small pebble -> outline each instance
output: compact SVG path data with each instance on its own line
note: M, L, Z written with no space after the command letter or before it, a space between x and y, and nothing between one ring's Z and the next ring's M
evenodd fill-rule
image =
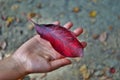
M23 35L23 30L20 30L20 34Z
M116 51L113 49L104 49L106 50L102 49L107 53L110 54L114 54Z
M105 76L103 76L98 79L100 80L105 80L109 77Z
M96 64L96 69L98 70L103 69L103 65L102 64L98 64L97 66Z
M97 14L97 11L94 10L89 12L89 15L91 18L95 18Z
M16 16L15 20L17 23L21 22L20 18L17 18Z
M36 7L40 9L41 7L42 9L42 4L40 3L38 3Z
M97 71L93 74L98 77L99 77L104 75L104 71L100 70L98 71Z
M4 50L6 48L7 44L5 41L0 41L0 50Z
M92 37L94 40L98 39L99 37L99 35L97 34L93 34Z
M30 24L29 23L28 28L29 30L33 30L34 26Z
M95 69L89 69L90 74L93 75L95 71Z
M15 4L11 6L11 10L15 11L16 10L20 7L19 6L18 4Z
M107 38L107 34L108 33L104 32L100 34L99 38L100 42L105 42Z
M80 10L80 8L78 7L74 7L72 11L75 13L78 13Z
M65 16L65 14L64 13L60 13L59 16L60 18L64 18Z
M91 18L90 20L93 25L96 21L96 18Z
M1 19L5 21L6 19L7 21L7 16L3 15L1 15Z

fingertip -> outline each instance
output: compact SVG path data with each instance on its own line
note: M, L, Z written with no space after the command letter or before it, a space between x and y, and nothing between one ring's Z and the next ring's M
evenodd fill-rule
M70 29L73 25L73 23L72 22L68 22L63 26L67 29Z
M82 46L85 48L87 46L87 42L81 42Z
M68 59L64 58L66 62L66 64L71 64L71 61Z
M53 24L58 25L60 25L60 21L57 21L53 22Z
M73 31L76 36L78 36L83 32L83 28L80 27L78 28Z
M72 64L71 63L71 61L65 58L61 58L63 59L59 59L51 62L51 66L53 67L53 70L57 69L66 65Z

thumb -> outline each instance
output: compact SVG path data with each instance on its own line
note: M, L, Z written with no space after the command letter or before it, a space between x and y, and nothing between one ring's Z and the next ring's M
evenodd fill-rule
M53 70L57 69L66 65L71 64L71 61L65 58L61 58L63 59L59 59L51 62L50 65L51 63L52 70Z

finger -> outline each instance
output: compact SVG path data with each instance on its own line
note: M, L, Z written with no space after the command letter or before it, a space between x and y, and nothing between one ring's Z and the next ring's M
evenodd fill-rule
M78 36L83 32L83 28L79 28L81 27L78 28L73 31L76 36Z
M46 54L42 56L48 61L51 61L55 59L51 56L47 54Z
M86 42L81 42L81 43L84 48L88 45L87 44Z
M50 60L48 58L49 61L52 60L61 59L66 57L63 56L59 53L55 51L56 52L53 51L49 51L51 52L47 53L49 57L50 54L51 58Z
M64 56L57 52L51 56L55 57L54 58L54 59L58 59L65 58Z
M60 59L53 61L50 63L52 68L52 70L54 70L66 65L71 64L71 61L65 58L61 58L63 59Z
M60 25L60 22L59 21L55 21L54 23L53 21L53 24Z
M69 22L64 25L64 26L66 29L70 29L73 25L73 23L71 22Z

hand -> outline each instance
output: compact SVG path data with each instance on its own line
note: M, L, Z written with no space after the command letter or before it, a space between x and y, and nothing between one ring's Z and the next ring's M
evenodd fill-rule
M13 58L19 62L19 64L21 64L28 74L29 73L38 73L38 72L40 73L52 71L63 66L67 65L71 63L71 61L67 59L63 56L53 49L49 42L41 38L40 37L39 35L35 35L35 36L22 45L13 55ZM73 31L76 36L76 37L80 35L83 31L83 29L81 28L77 28L77 29ZM68 29L69 29L74 25L70 22L67 23L63 26ZM85 48L87 44L86 43L86 42L82 42L82 44ZM53 23L55 24L61 24L58 21L56 22Z

